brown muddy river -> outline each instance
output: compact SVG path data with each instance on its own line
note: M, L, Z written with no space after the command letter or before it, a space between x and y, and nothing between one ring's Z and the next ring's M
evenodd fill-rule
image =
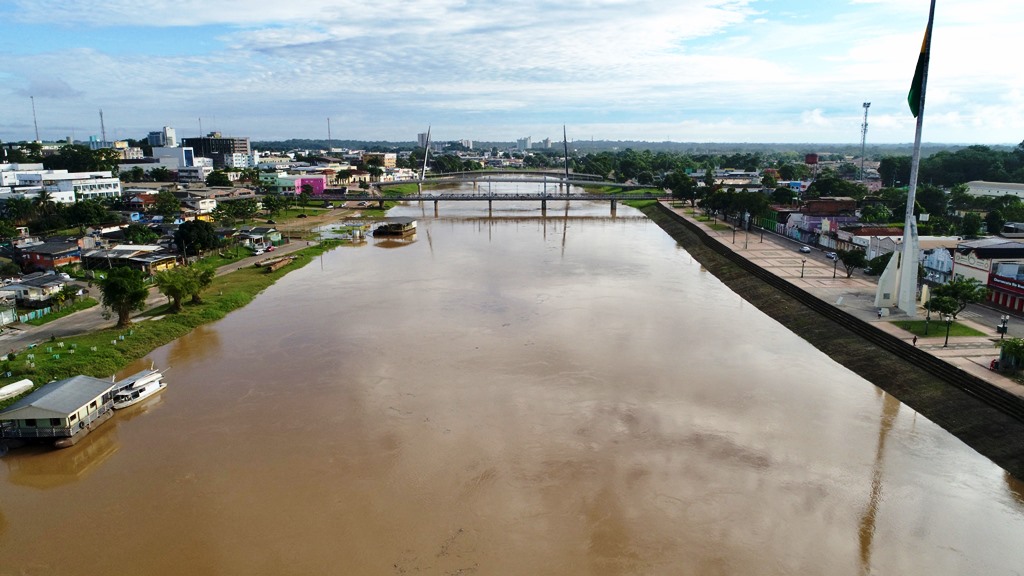
M249 306L151 354L158 367L170 367L164 394L123 412L73 448L60 451L19 450L0 460L0 575L89 575L542 574L561 575L666 574L1020 574L1024 566L1024 488L984 457L801 340L724 287L656 226L625 206L611 219L607 205L556 207L541 219L537 205L496 205L491 220L484 205L425 207L416 240L340 248L283 279ZM420 206L407 206L391 214L422 216Z

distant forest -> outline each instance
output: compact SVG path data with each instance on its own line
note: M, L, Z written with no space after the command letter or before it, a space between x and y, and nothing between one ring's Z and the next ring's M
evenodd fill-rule
M785 143L720 143L587 140L569 140L570 151L581 154L596 152L613 152L629 149L656 152L670 152L694 155L749 153L773 154L786 153L825 153L860 157L861 144ZM418 146L413 140L404 142L349 140L304 139L290 139L282 141L253 141L252 147L259 150L282 152L292 150L325 149L330 147L383 152L412 151ZM865 148L865 156L875 160L886 156L911 155L912 144L868 144ZM922 156L928 156L940 152L955 152L971 146L967 144L951 144L923 143ZM474 150L488 150L495 148L502 151L515 147L515 142L498 142L474 141ZM995 151L1010 151L1014 149L1014 145L992 145L986 147ZM552 150L562 151L562 142L552 142Z

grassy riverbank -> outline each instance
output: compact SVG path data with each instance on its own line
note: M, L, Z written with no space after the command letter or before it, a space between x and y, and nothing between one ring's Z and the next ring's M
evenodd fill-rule
M216 278L211 286L202 294L203 304L188 304L177 314L161 314L166 307L160 307L147 314L151 319L135 322L131 327L121 329L113 327L88 334L52 341L21 352L13 357L4 356L0 369L11 374L0 379L0 385L26 378L32 380L37 387L47 382L81 374L105 378L159 347L187 334L198 326L221 319L229 313L248 304L260 293L284 275L309 263L316 256L338 245L338 241L326 240L321 244L308 247L291 254L296 259L290 264L268 274L263 268L249 267ZM12 403L11 399L0 404L1 409Z
M797 299L786 294L758 278L706 244L701 236L656 206L643 211L709 271L740 296L836 361L940 426L1017 478L1024 478L1024 450L1019 439L1024 437L1024 423L995 408L963 390L940 379L919 365L860 336L848 326L816 312Z

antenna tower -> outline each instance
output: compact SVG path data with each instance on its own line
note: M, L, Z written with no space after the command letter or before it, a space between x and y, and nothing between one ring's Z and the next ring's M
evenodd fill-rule
M327 157L329 157L332 151L332 145L331 130L330 119L328 116L327 121L328 143Z
M107 143L106 135L105 130L105 126L102 109L99 110L99 115L101 123L101 139L100 147L106 147Z
M34 96L30 96L31 101L32 105L33 116L33 120L35 131L35 141L40 142L39 134L38 125L36 117L36 109L34 103Z
M862 126L862 138L861 161L860 173L862 183L865 179L865 172L864 170L865 156L866 136L868 128L868 110L871 104L870 102L863 102L864 114L864 120Z

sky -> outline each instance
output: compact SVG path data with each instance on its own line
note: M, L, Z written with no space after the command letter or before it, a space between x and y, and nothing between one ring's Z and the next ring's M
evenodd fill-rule
M140 137L169 125L183 138L213 131L260 140L297 138L413 141L430 126L433 140L511 141L523 137L561 141L563 124L570 140L623 140L695 142L860 143L865 103L869 101L867 143L913 143L916 124L906 100L927 21L929 0L521 0L513 2L466 0L289 0L0 0L0 141L34 140L33 99L39 137L45 141L101 135L100 109L108 140ZM1017 55L1024 22L1024 3L1001 0L937 0L923 132L924 142L959 144L1017 144L1024 141L1024 75Z

